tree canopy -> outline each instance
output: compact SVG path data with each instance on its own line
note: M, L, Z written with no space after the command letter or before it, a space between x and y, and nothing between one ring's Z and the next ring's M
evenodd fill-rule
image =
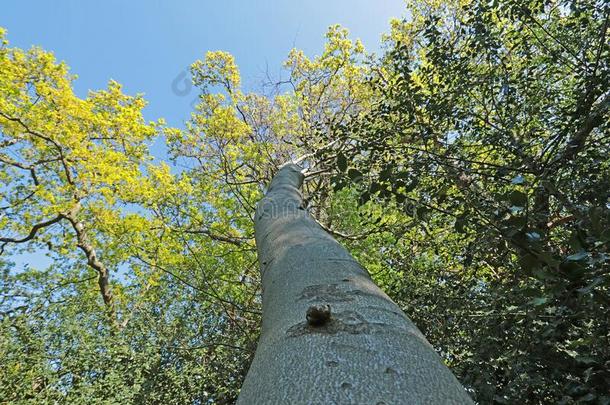
M610 136L610 6L603 0L451 1L418 0L409 5L409 19L392 21L380 55L370 54L340 26L329 27L324 50L315 58L293 49L284 65L289 77L255 92L244 91L234 57L223 51L210 52L191 65L191 77L200 97L184 128L171 128L161 119L148 123L143 117L144 97L126 95L115 81L81 99L72 90L73 74L49 52L36 47L26 51L12 47L0 29L0 387L0 398L7 403L234 403L255 350L262 310L253 229L254 207L281 164L299 158L308 171L304 187L305 208L370 271L374 281L407 312L477 403L576 403L609 404L610 366ZM50 266L15 266L16 257L48 256ZM154 157L149 148L156 139L166 142L168 161Z

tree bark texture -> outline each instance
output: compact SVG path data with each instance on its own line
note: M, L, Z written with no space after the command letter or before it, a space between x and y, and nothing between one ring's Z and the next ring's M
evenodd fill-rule
M255 234L262 280L263 317L261 335L254 359L241 390L237 404L262 404L472 404L470 398L421 333L394 302L373 283L367 271L341 245L322 229L303 207L300 189L303 179L300 166L286 163L279 171L270 184L267 194L258 204L255 220Z

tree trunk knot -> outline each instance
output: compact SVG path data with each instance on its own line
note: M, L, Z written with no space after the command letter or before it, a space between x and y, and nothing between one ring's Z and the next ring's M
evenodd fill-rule
M330 305L326 304L322 304L318 305L312 305L307 309L306 314L306 319L308 324L312 326L321 326L325 324L330 320L331 314L331 310Z

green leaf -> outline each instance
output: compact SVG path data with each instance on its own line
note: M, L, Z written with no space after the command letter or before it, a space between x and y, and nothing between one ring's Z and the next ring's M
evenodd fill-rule
M540 259L550 267L552 268L556 267L559 263L559 259L558 261L553 255L552 252L544 251L537 253L538 258Z
M542 268L535 268L531 271L534 276L534 277L540 280L551 280L555 278L553 275L547 272Z
M342 153L339 153L337 156L337 166L340 171L344 172L346 171L348 166L347 159Z
M508 199L509 202L518 207L525 207L527 204L527 195L520 191L514 190L509 194Z
M539 241L541 238L540 234L536 232L532 231L533 232L527 232L526 235L527 239L532 242L537 241Z
M584 274L584 268L583 264L577 261L565 261L560 264L560 270L565 274L568 279L573 280L577 280L581 278Z
M585 259L588 258L588 253L584 251L583 251L576 253L568 256L567 255L566 260L571 261L580 261Z
M348 173L347 174L350 179L355 182L361 182L363 178L363 176L361 172L359 170L355 169L349 169Z
M467 216L463 215L455 219L455 228L458 233L465 233L466 217Z
M536 268L540 266L540 262L538 261L537 257L531 254L524 254L519 260L520 263L523 269L529 272Z
M412 191L419 183L420 182L416 179L413 179L412 181L407 184L406 183L405 190L408 192Z
M363 192L359 197L358 201L358 205L361 206L363 205L370 200L370 196L369 192Z
M419 206L415 211L415 213L418 219L425 219L426 216L430 210L427 207L423 206Z
M379 174L379 180L383 182L389 180L391 176L393 171L392 166L387 165Z
M577 291L583 294L589 293L592 290L599 285L603 284L604 279L601 277L596 277L588 284L584 287L578 289Z
M548 302L549 299L546 297L538 297L533 299L528 303L534 306L539 306L543 305Z

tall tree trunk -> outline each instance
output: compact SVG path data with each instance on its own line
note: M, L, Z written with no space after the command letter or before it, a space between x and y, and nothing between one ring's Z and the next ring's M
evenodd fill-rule
M238 404L460 404L472 403L462 386L445 366L425 338L394 302L373 283L367 271L304 210L299 189L303 180L300 166L288 164L282 167L271 183L267 194L258 204L255 220L256 241L261 272L263 293L263 312L262 331L255 357L241 390Z

